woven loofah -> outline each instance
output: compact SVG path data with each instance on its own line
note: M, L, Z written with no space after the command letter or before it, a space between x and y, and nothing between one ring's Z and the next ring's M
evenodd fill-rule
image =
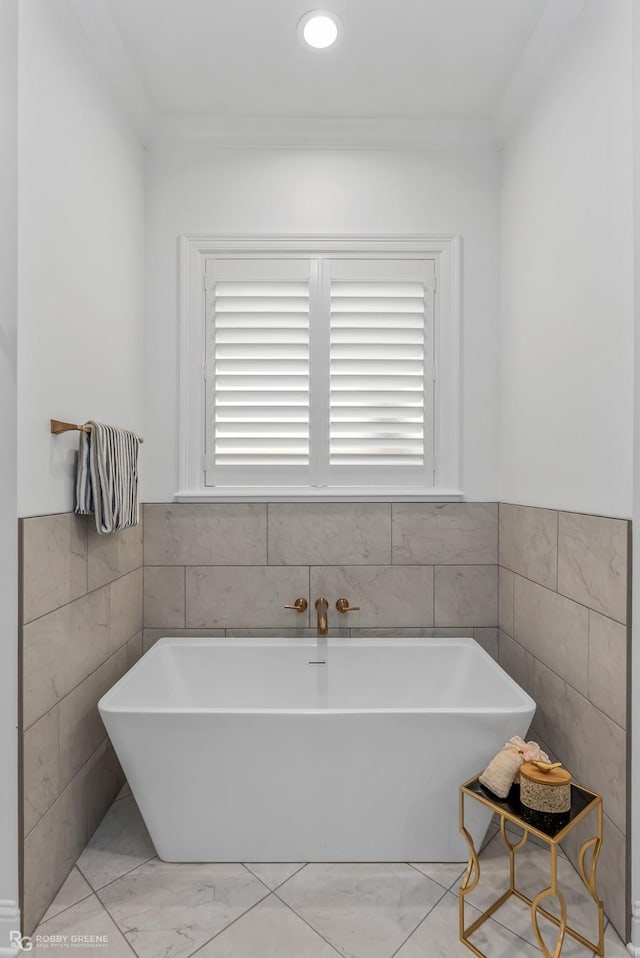
M486 787L499 798L506 798L514 782L516 776L524 759L521 753L509 747L505 747L493 758L479 778L480 783Z
M525 742L520 736L514 736L505 744L503 748L491 761L479 778L480 783L494 793L497 797L506 798L514 782L520 782L520 766L526 761L549 761L549 757L535 741Z

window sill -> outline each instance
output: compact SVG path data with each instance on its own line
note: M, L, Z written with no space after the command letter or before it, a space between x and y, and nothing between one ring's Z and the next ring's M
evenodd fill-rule
M396 487L375 487L323 488L271 487L258 486L254 487L222 487L215 489L179 490L174 497L175 502L297 502L338 501L343 502L414 501L425 502L462 501L464 497L462 491L447 489L425 489L409 487L401 490Z

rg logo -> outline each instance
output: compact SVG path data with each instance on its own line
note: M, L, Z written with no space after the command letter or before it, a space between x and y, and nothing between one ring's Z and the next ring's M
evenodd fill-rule
M33 948L33 942L31 937L21 935L19 931L11 931L9 936L10 946L20 951L31 951Z

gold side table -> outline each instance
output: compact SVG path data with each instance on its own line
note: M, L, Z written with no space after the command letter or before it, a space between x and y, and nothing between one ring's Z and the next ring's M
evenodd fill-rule
M601 795L580 786L571 784L571 810L563 815L550 815L531 811L519 803L519 786L515 785L507 799L502 800L494 796L480 784L477 776L460 786L459 823L470 850L469 860L459 892L459 926L460 940L479 958L488 958L468 938L512 896L530 906L532 927L544 958L559 958L567 934L599 956L604 956L604 907L596 888L596 869L603 838L603 807ZM464 824L465 798L470 798L487 806L500 817L500 833L509 853L509 888L488 908L467 927L465 923L465 899L476 887L480 879L480 862L471 837ZM567 923L566 899L558 885L557 864L559 844L579 822L592 812L596 814L596 835L582 846L578 859L578 872L598 911L598 943L589 941ZM550 884L532 900L517 889L515 881L515 853L526 844L529 835L534 835L548 844L550 852ZM558 935L553 953L549 951L541 936L538 919L539 914L545 917L558 927ZM542 900L554 895L560 906L560 919L541 907ZM511 822L523 830L523 837L515 843L511 843L506 830L506 822ZM592 855L588 867L584 858L592 848Z

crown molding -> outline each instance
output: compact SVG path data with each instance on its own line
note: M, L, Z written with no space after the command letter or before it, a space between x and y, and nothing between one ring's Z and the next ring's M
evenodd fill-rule
M67 0L68 5L78 25L81 29L85 46L89 57L97 66L115 95L121 107L132 123L135 131L144 144L148 136L152 125L154 111L149 97L126 49L108 6L106 0Z
M520 116L532 98L541 81L548 71L551 64L585 5L586 0L548 0L524 51L510 77L493 113L493 123L496 136L501 143L505 143L514 128Z
M454 149L474 149L494 152L498 146L492 124L483 120L449 120L424 118L360 117L353 118L335 117L308 118L270 117L231 117L159 115L155 120L146 144L150 149L177 146L215 149L222 148L350 150L411 150L442 151Z

